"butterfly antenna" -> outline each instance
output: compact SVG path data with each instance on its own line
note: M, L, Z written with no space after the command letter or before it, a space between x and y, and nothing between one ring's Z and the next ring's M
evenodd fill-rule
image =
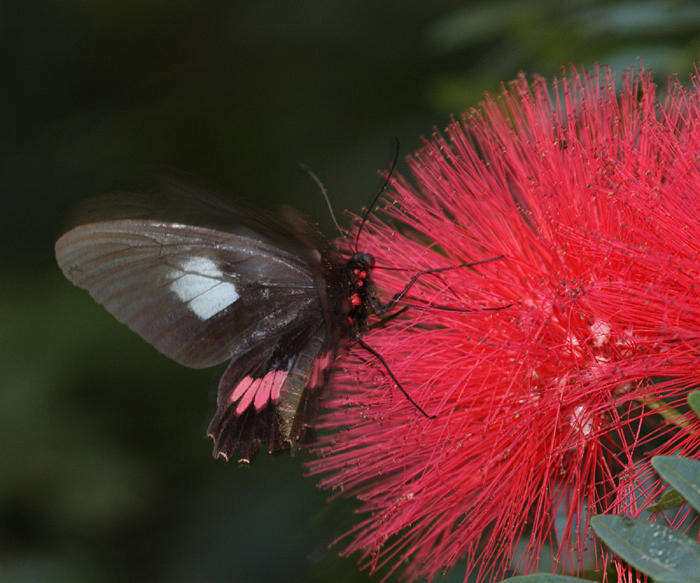
M347 238L348 236L339 225L332 207L331 201L323 184L316 174L313 171L310 167L302 163L298 163L299 166L303 171L307 173L316 184L321 192L326 202L333 222L339 232L343 237Z
M390 181L397 164L400 150L400 141L395 136L395 151L393 160L391 164L389 172L383 184L363 214L361 222L356 235L354 248L356 253L358 252L359 238L363 228L370 214L376 205L380 197L384 192Z

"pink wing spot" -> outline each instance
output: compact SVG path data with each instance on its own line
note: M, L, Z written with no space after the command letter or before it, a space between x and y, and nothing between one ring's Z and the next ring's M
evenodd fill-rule
M230 396L230 402L233 403L242 397L242 395L246 393L249 388L254 381L253 377L247 376L241 380L234 390Z
M287 377L287 371L278 371L277 375L275 379L275 384L273 385L270 397L272 401L277 401L280 396L281 389Z
M271 371L266 374L261 381L258 389L255 395L254 404L256 411L260 411L267 403L269 401L271 390L275 382L277 371Z
M236 414L239 415L243 413L249 406L253 400L258 389L259 389L262 379L254 379L246 391L243 395L236 408Z
M313 371L308 386L312 388L318 387L322 384L324 373L331 363L332 359L332 353L326 352L317 357L314 363Z
M276 371L269 371L263 378L253 378L248 376L241 380L232 393L230 397L230 403L234 403L238 401L236 408L236 414L241 415L252 403L256 411L260 411L270 400L275 401L279 398L281 390L287 376L287 371L281 370Z

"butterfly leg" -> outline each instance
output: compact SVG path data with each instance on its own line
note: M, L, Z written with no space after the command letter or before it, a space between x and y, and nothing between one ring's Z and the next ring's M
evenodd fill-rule
M417 282L419 278L425 275L443 272L456 269L465 268L493 261L503 258L503 254L490 258L474 262L463 263L458 265L439 268L429 269L417 272L400 292L396 293L390 301L384 304L377 302L374 307L377 314L380 315L390 310L404 297L413 285ZM480 311L478 310L466 310L446 307L432 306L424 306L436 309L443 309L447 311ZM510 306L506 306L493 309L503 309ZM422 307L417 305L411 305L411 307Z
M506 309L514 305L514 302L503 306L480 308L458 308L447 306L432 304L427 304L423 305L419 304L403 304L407 308L413 308L427 310L435 310L455 312L470 312L493 311L498 311Z
M431 419L437 418L435 415L430 415L422 408L418 405L401 384L391 370L384 358L375 350L364 341L361 337L354 338L358 344L377 359L383 366L391 378L409 402L415 406L426 418Z
M383 326L387 323L405 312L411 306L404 306L399 310L382 318L376 322L368 326L368 330L379 328Z

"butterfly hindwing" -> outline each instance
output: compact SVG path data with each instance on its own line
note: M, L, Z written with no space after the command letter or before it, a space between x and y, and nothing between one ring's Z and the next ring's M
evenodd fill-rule
M282 336L272 343L262 344L233 359L220 380L216 412L209 425L207 432L214 442L214 457L222 456L228 460L235 456L241 461L248 461L260 446L266 447L270 452L290 446L304 439L307 428L306 422L314 410L315 392L311 382L318 373L315 368L319 366L327 367L329 361L320 357L327 338L318 319Z

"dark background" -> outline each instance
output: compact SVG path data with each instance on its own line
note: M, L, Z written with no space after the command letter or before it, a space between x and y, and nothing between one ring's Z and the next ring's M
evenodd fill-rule
M3 194L0 305L0 576L2 582L164 581L171 582L367 581L351 559L339 559L327 544L353 522L352 502L327 502L312 480L303 478L303 457L260 455L248 470L212 460L204 431L214 405L218 371L189 371L162 357L62 277L53 260L53 244L63 216L78 199L105 190L147 164L164 164L196 174L264 207L286 202L301 208L332 233L316 187L296 167L298 160L310 164L322 177L338 209L359 209L380 185L376 170L387 167L393 154L392 138L399 137L404 155L420 145L420 137L437 127L522 70L551 77L564 64L602 62L623 69L641 59L661 77L676 72L685 80L699 49L700 9L693 2L425 2L279 1L95 0L15 1L0 5L0 39L3 81L0 93L0 174ZM459 568L443 580L461 581Z

